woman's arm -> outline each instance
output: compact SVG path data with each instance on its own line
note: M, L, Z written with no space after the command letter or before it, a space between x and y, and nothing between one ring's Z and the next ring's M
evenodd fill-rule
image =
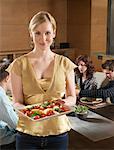
M71 72L67 74L66 81L66 93L65 97L66 97L64 100L66 105L72 106L76 104L76 98L75 85L75 79L74 70L71 71Z
M12 72L10 75L11 87L11 91L13 99L14 105L14 107L19 107L24 106L23 98L23 94L22 83L21 76L19 76Z

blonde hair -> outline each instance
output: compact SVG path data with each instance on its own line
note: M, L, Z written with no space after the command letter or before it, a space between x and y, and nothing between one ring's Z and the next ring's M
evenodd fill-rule
M49 13L45 11L41 11L39 12L35 15L33 16L29 24L29 31L34 31L37 26L44 22L48 21L52 24L53 30L55 33L56 31L56 22L53 16Z

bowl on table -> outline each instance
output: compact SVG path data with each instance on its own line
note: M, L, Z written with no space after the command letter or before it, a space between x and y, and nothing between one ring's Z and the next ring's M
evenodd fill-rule
M74 109L75 115L76 116L81 119L86 119L88 115L89 111L88 112L88 107L86 106L81 105L77 105L76 107L75 105L75 111Z

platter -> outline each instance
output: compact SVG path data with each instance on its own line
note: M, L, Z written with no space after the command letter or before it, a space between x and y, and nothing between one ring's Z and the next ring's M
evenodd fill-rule
M19 113L17 114L24 116L22 117L27 117L29 119L33 121L40 121L52 118L53 117L55 117L70 113L74 111L74 107L70 107L64 104L65 103L61 100L55 100L53 101L45 101L44 103L40 104L29 105L24 107L25 108L19 109L14 109Z
M80 98L80 102L84 104L87 104L92 105L101 103L103 100L104 99L98 98L97 98L93 100L91 99L93 98L89 98L83 97L85 98Z

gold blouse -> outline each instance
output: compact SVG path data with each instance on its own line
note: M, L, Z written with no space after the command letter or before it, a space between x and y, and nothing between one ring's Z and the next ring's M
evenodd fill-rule
M61 98L62 94L65 93L66 83L66 81L65 81L67 73L68 73L76 67L74 63L66 57L56 54L55 57L54 64L54 68L53 75L51 79L42 79L38 80L35 76L34 71L30 63L29 63L27 55L24 55L14 60L12 64L9 66L8 70L15 73L22 78L23 91L24 97L24 103L27 105L33 104L40 103L47 100L55 100ZM17 130L25 133L37 136L41 136L56 135L63 133L70 130L71 129L69 120L68 119L66 115L64 115L57 117L52 118L47 120L36 122L30 120L20 115L19 118L18 127L17 125Z
M42 89L46 92L51 82L51 79L47 78L49 79L41 79L38 81Z

